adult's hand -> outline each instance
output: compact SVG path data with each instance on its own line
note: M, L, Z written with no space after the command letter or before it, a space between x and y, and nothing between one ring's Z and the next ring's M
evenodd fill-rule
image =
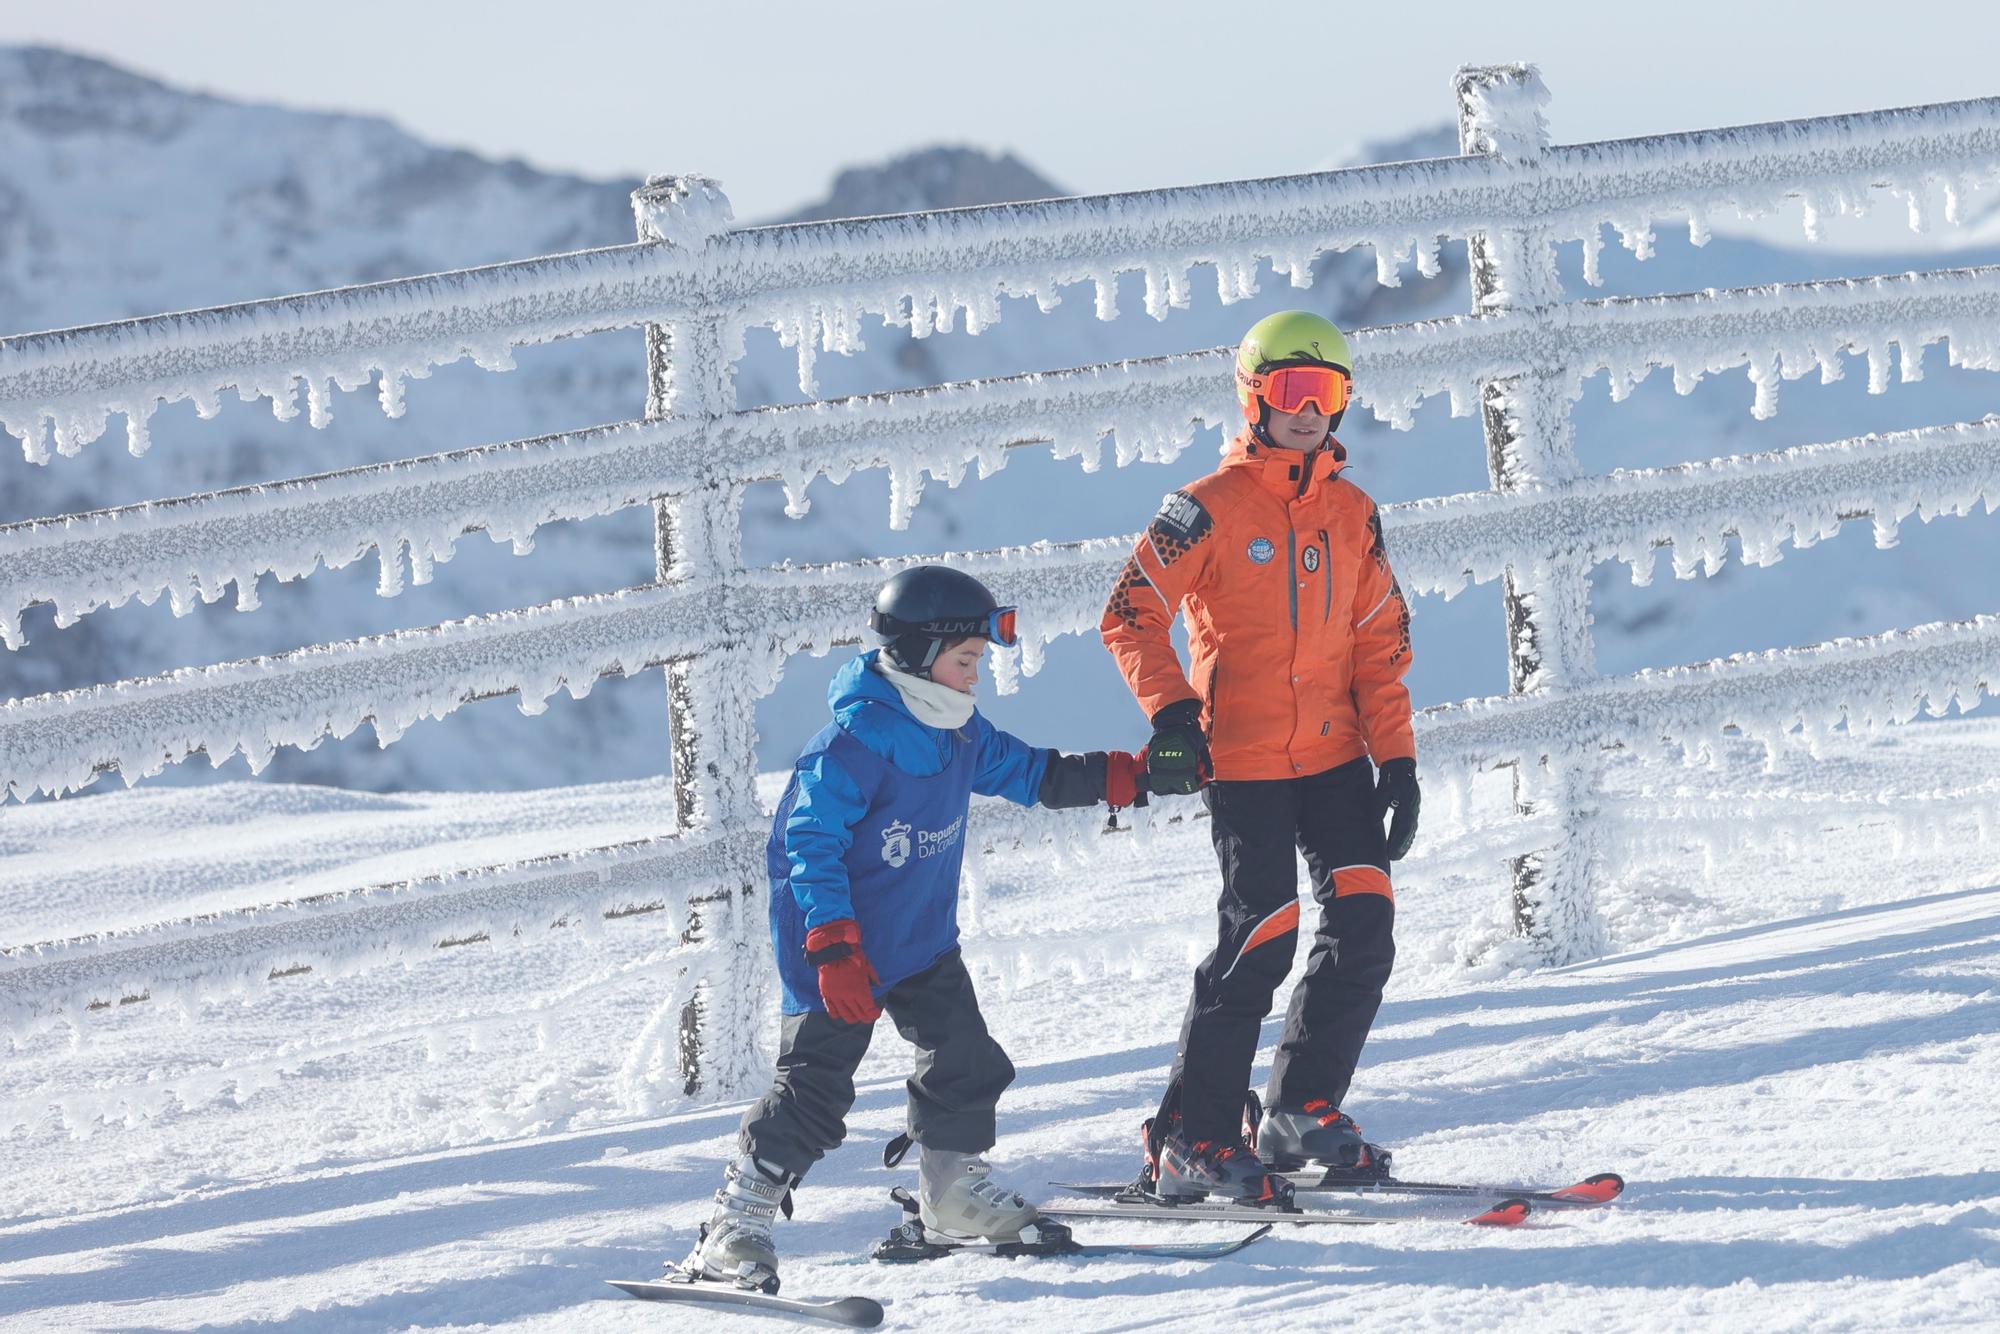
M1417 831L1420 802L1420 790L1413 758L1398 758L1385 761L1379 766L1376 785L1378 818L1394 811L1387 833L1388 855L1391 861L1402 859L1409 851Z
M1195 700L1185 700L1167 706L1153 716L1154 735L1145 753L1150 790L1155 793L1186 795L1198 791L1213 775L1213 767L1206 740L1200 728L1201 705Z
M829 1015L848 1024L870 1023L882 1012L871 990L881 982L862 950L858 922L840 919L809 930L805 944L806 960L817 968L820 993Z

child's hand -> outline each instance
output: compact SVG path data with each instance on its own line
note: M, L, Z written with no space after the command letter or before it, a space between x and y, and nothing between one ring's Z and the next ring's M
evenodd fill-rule
M1123 752L1109 752L1106 756L1105 801L1113 810L1145 805L1148 788L1146 768L1147 752L1143 750L1136 756Z
M862 950L858 923L851 920L839 920L814 928L807 935L805 949L807 961L817 968L820 993L828 1011L834 1018L849 1024L870 1023L880 1016L882 1010L872 994L872 988L881 982Z

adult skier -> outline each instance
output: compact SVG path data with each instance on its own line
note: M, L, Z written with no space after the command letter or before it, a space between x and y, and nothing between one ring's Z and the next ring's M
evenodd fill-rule
M843 1140L857 1069L884 1008L918 1054L908 1086L908 1134L920 1148L918 1201L926 1233L943 1242L1012 1242L1039 1214L1023 1195L996 1182L984 1155L996 1139L995 1105L1016 1071L985 1025L959 949L956 910L967 813L972 792L1045 807L1137 804L1144 792L1144 760L1122 752L1069 755L1033 747L993 727L975 708L979 660L988 642L1014 644L1015 608L999 606L980 581L948 567L926 565L902 571L881 587L870 622L882 645L852 659L829 686L832 720L805 745L777 808L767 846L770 927L783 989L783 1016L775 1081L741 1121L738 1148L685 1272L775 1292L774 1218L811 1166Z
M1390 568L1375 503L1342 475L1348 455L1333 435L1351 395L1352 362L1346 339L1330 321L1293 310L1258 321L1241 341L1234 368L1245 425L1215 472L1168 496L1123 569L1101 622L1101 635L1154 729L1146 760L1152 793L1204 793L1222 876L1217 947L1198 967L1174 1065L1158 1113L1147 1125L1146 1185L1164 1196L1283 1202L1291 1188L1276 1172L1316 1162L1362 1174L1386 1169L1342 1106L1394 960L1391 862L1409 851L1420 802L1406 673L1411 657L1409 610ZM1266 1095L1267 1112L1253 1150L1242 1131L1245 1096L1262 1022L1293 960L1300 921L1294 848L1304 855L1321 914L1304 976L1294 990ZM1185 672L1168 635L1177 610L1186 618L1191 664Z

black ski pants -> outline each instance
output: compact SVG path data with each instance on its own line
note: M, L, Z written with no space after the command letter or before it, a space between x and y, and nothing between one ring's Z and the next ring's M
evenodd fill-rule
M1294 990L1266 1096L1269 1105L1295 1107L1320 1098L1338 1107L1345 1098L1394 961L1393 907L1385 833L1375 805L1372 764L1364 757L1318 774L1291 780L1213 782L1204 791L1222 875L1217 947L1195 971L1193 991L1158 1125L1163 1132L1178 1111L1186 1139L1232 1141L1240 1134L1243 1103L1263 1022L1295 956L1300 916L1294 847L1306 861L1321 914L1304 975Z
M891 987L882 998L883 1007L903 1037L916 1047L916 1067L908 1082L908 1131L913 1141L936 1149L967 1153L984 1152L996 1142L996 1101L1014 1079L1015 1067L987 1029L959 950L953 949L929 968ZM848 1024L821 1010L784 1016L774 1082L768 1092L744 1114L739 1136L741 1150L800 1176L845 1137L844 1118L857 1096L852 1078L870 1044L874 1023Z

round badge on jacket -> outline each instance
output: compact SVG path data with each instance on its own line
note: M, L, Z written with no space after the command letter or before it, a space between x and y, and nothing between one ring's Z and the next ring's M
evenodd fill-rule
M1275 555L1275 546L1268 538L1258 537L1249 542L1248 557L1255 563L1262 565L1271 562Z

